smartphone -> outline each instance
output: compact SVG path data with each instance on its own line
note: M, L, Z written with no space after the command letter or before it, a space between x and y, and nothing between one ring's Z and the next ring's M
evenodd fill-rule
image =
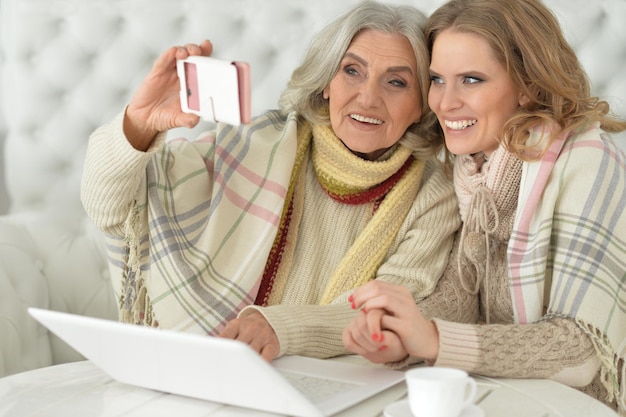
M177 71L180 82L180 98L182 111L195 114L208 121L223 122L235 125L249 123L251 118L250 88L250 70L248 62L238 61L227 61L209 57L199 56L191 56L186 59L177 61Z

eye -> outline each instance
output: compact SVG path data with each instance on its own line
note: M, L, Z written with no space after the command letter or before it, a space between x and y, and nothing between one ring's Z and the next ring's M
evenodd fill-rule
M434 84L443 84L443 80L438 76L434 75L431 75L430 78L431 83Z
M353 66L351 65L346 65L343 69L344 73L348 74L349 75L356 75L360 72Z
M397 87L406 87L407 83L403 80L399 79L393 79L389 81L390 84Z
M466 84L474 84L482 82L483 80L479 78L471 76L465 76L463 82Z

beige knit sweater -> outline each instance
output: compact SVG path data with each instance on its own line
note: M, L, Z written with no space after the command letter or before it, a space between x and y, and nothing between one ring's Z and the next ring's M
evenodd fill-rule
M599 362L590 339L569 319L554 319L527 325L514 325L510 293L507 283L506 242L492 240L493 260L492 279L480 287L479 297L472 295L461 287L456 261L459 247L459 231L450 258L450 262L434 293L418 305L425 317L434 318L440 337L439 355L434 365L455 367L485 376L519 378L545 378L555 380L578 389L602 401L607 394L599 379ZM489 303L490 324L484 324L487 303ZM466 269L463 274L471 274L472 270ZM593 380L589 382L589 375L595 374ZM614 401L609 405L617 409Z

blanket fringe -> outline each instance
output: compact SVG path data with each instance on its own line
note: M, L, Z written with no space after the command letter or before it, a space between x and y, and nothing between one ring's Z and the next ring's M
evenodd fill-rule
M148 293L144 275L141 270L141 245L139 228L141 223L140 219L143 214L143 206L134 205L129 212L129 215L125 223L124 241L127 252L127 259L122 277L121 292L119 302L119 320L122 322L156 327L157 323L153 315L152 305Z
M575 319L577 324L590 338L598 356L601 362L600 375L600 379L607 392L606 402L610 403L614 401L617 403L618 411L621 416L626 416L626 361L617 354L611 345L607 337L602 331L580 319Z

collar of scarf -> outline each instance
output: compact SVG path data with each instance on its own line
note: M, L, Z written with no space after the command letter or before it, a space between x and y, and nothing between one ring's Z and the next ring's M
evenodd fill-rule
M400 145L394 147L388 159L377 161L371 161L365 160L353 154L345 146L335 135L331 128L327 126L316 126L313 130L314 140L312 146L312 158L314 169L320 184L330 197L343 203L350 204L362 204L380 200L390 191L403 176L414 160L409 149Z
M340 295L374 278L375 274L415 199L420 185L425 161L416 161L408 148L398 145L388 159L379 161L366 161L351 153L336 136L329 126L316 126L312 128L309 123L303 122L299 125L297 155L279 229L268 259L255 304L260 305L272 305L280 302L292 263L298 229L302 215L305 189L306 168L309 153L319 182L330 197L347 204L364 204L374 202L374 214L335 270L319 304L328 304Z
M510 237L517 207L522 169L522 161L501 146L483 163L478 157L467 155L456 156L454 171L454 181L463 225L460 238L457 262L458 272L463 288L470 293L477 294L481 285L485 279L485 291L489 292L490 266L492 266L490 244L491 239L507 242ZM469 262L476 270L476 283L468 282L468 274L464 274L462 266L463 262ZM489 297L488 292L485 296L486 308L486 319L489 323Z

